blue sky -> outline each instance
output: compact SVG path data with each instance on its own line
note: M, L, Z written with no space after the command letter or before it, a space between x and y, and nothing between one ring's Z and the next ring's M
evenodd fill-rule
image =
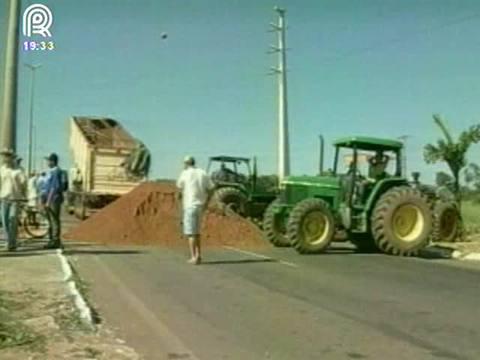
M68 118L72 115L110 116L121 121L128 130L146 143L153 153L153 176L174 178L180 169L183 154L195 154L204 165L208 156L215 154L258 155L260 172L275 172L276 87L275 78L266 75L275 58L265 52L274 41L274 34L268 32L268 23L276 18L272 7L278 2L267 0L49 0L23 1L21 9L37 1L50 7L54 15L53 38L57 50L46 53L20 51L20 62L40 63L44 66L38 72L35 116L37 125L38 153L56 151L68 158ZM437 167L424 165L421 152L423 145L436 139L438 135L431 118L432 112L442 113L456 132L480 120L480 89L478 62L480 51L480 2L473 0L291 0L278 3L287 8L288 33L289 93L292 173L309 174L316 170L318 154L317 135L322 132L329 143L338 137L357 134L391 137L410 134L408 152L409 170L421 170L429 180ZM29 77L23 66L19 73L18 150L25 153L28 110ZM7 1L0 0L0 65L3 70ZM480 150L478 146L469 153L471 161L479 157ZM161 41L161 32L168 32L168 39ZM326 162L332 161L329 151Z

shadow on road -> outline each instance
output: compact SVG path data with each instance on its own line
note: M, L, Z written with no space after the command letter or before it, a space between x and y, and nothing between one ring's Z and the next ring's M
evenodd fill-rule
M225 265L240 264L261 263L274 263L278 261L274 259L242 259L240 260L228 260L208 261L202 261L202 265Z
M37 251L30 249L28 250L18 250L14 252L10 252L4 251L6 252L0 252L0 257L21 257L40 256L44 255L47 253L44 251Z
M81 249L67 249L64 251L65 255L129 255L142 254L146 253L144 251L134 250L118 250L96 249L98 250L92 249L87 250Z

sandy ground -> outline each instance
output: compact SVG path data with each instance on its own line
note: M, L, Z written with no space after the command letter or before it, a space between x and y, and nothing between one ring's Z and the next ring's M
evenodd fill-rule
M0 356L1 360L46 359L140 359L133 349L129 348L109 329L101 324L93 327L81 320L73 302L73 298L69 296L58 256L55 252L46 252L32 247L14 253L0 252L0 314Z

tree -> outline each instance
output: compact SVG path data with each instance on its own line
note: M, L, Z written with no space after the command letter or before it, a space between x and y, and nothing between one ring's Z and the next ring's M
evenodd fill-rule
M427 144L424 148L424 158L426 162L430 164L440 162L445 162L450 170L454 179L453 189L456 195L457 201L460 201L460 172L467 164L466 154L472 144L478 143L480 140L480 124L475 125L464 131L460 135L456 142L446 126L444 121L438 114L433 115L434 122L439 128L444 138L437 140L436 144Z
M478 164L474 163L470 163L464 172L464 179L465 183L469 186L469 188L475 190L473 191L479 192L480 190L480 167Z
M435 182L437 187L446 187L450 188L453 186L454 180L453 176L443 171L440 171L436 173L436 175Z

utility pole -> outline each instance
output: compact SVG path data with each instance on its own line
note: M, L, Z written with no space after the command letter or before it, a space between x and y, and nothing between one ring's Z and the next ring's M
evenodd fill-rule
M37 130L34 124L32 127L33 139L32 144L33 142L32 148L33 146L32 157L32 168L35 172L36 170L36 163L37 145Z
M0 147L3 149L10 149L16 152L16 137L17 95L17 74L18 70L17 65L19 34L19 22L20 0L10 0L9 15L8 21L5 66L3 110L0 129Z
M272 30L277 33L277 46L271 46L271 53L278 53L278 66L271 69L273 74L278 76L278 156L278 177L280 182L287 176L290 174L290 160L289 143L288 120L287 89L287 78L286 74L287 70L285 30L286 30L285 16L286 10L278 7L273 8L278 15L277 23L271 23L270 25Z
M41 67L41 64L34 65L30 64L25 64L26 67L32 71L31 87L30 96L30 115L29 119L28 138L28 144L27 167L27 174L30 174L32 171L33 162L32 164L33 142L34 106L35 82L35 73L37 69Z

